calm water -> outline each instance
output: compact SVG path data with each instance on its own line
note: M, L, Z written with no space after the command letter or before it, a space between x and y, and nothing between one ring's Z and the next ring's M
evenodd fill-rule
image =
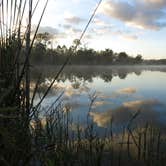
M74 122L78 122L83 125L85 124L87 119L87 115L89 111L91 100L93 95L97 96L92 105L90 113L90 118L98 130L105 128L110 124L111 119L113 119L113 125L117 130L121 128L126 125L136 111L140 110L140 113L135 120L135 124L144 125L148 123L165 128L166 126L166 67L162 66L153 66L149 67L145 66L138 67L126 66L104 67L105 66L95 67L86 66L78 67L71 66L65 68L59 79L54 85L51 91L47 97L42 104L42 108L48 108L56 99L61 92L64 91L64 95L61 99L64 105L70 109L70 115ZM58 71L58 68L52 67L44 67L35 69L33 76L34 80L42 70L42 79L40 85L40 91L38 96L36 97L35 102L37 103L40 95L41 97L44 91Z

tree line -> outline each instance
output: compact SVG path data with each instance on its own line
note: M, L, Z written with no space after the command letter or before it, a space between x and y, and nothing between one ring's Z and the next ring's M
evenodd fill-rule
M120 64L140 64L144 61L141 55L138 55L135 57L130 56L125 52L116 53L112 51L114 50L108 48L104 50L98 51L95 50L91 48L82 47L81 43L79 43L79 48L75 51L74 52L74 47L77 42L80 42L76 39L74 40L72 45L69 47L65 46L65 45L61 46L59 45L55 48L52 47L50 34L48 33L38 33L36 41L32 50L32 55L31 60L32 64L39 64L37 65L44 64L50 64L52 65L57 64L55 65L63 64L68 56L70 55L71 57L69 62L67 63L70 65L99 65Z
M67 57L70 56L70 61L69 59L68 65L126 65L142 64L147 65L159 65L166 64L166 59L165 59L153 60L155 59L147 60L143 59L142 55L139 54L134 57L129 55L125 52L115 53L112 49L108 48L104 50L97 51L92 48L83 47L79 41L78 39L75 39L70 47L68 47L65 45L61 46L59 45L55 48L53 48L52 43L52 37L49 33L45 32L46 33L41 33L37 34L37 37L33 48L32 51L31 63L34 64L41 65L39 64L55 65L59 65L63 64L66 60ZM77 50L74 49L76 44L80 45L79 46Z

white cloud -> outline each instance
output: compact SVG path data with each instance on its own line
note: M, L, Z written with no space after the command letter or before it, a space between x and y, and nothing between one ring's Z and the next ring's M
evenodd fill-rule
M166 27L166 21L162 21L160 20L165 19L166 15L163 9L165 9L166 5L166 1L164 0L158 0L160 1L154 0L143 0L139 1L136 1L131 4L131 3L124 1L107 1L103 3L100 9L100 12L110 17L110 18L114 18L126 23L128 25L146 29L150 29L157 30L163 27Z
M114 31L113 34L117 35L122 38L130 40L137 40L138 38L137 34L132 34L131 32L127 32L119 30L118 31Z
M96 34L97 35L104 35L109 33L109 35L111 31L109 27L101 27L99 28L95 28L91 29L92 33Z
M136 88L128 87L130 88L124 88L117 91L118 93L123 94L132 94L136 93L137 89L136 91Z
M94 28L90 31L93 33L93 34L101 36L102 35L104 36L105 35L109 36L108 35L119 37L126 39L133 40L137 40L138 38L137 34L133 34L132 32L123 30L115 30L115 27L111 28L113 27L105 26L102 26Z
M109 102L103 101L95 101L92 106L92 108L96 108L107 104L111 104Z
M149 100L138 100L134 101L126 102L123 103L123 106L129 108L134 109L138 110L136 109L141 109L143 107L151 107L159 104L161 103L157 100L153 99Z
M63 27L64 29L68 29L72 27L72 26L68 24L64 24Z
M111 120L112 116L111 116L110 112L99 113L97 112L90 112L90 116L92 117L94 123L95 123L100 127L106 127L106 124L107 126L109 122L110 124Z
M53 27L47 26L40 26L38 32L39 33L43 33L47 32L51 34L52 35L54 35L59 34L59 30ZM35 25L34 27L36 27Z
M110 110L103 112L90 112L90 116L92 117L94 123L101 127L107 127L107 125L109 125L111 121L112 118L113 120L113 124L117 125L121 125L125 123L128 123L131 118L132 118L134 113L136 113L141 107L141 111L137 118L135 119L135 123L139 123L139 125L142 125L147 123L148 122L158 123L158 119L160 115L157 111L155 111L154 107L160 104L161 105L159 101L152 99L150 100L138 100L124 103L122 106L112 110Z
M93 22L95 25L100 26L113 26L111 25L110 25L102 20L97 18L95 18Z
M64 15L64 19L67 23L74 24L78 24L85 21L86 20L80 17L76 16L75 16L69 12L66 11Z
M162 7L166 6L166 1L164 0L140 0L146 5L151 5L151 7L156 8L164 8ZM138 0L136 1L140 2Z
M65 18L65 21L72 24L78 24L84 21L85 20L81 18L76 16L72 16L72 17Z

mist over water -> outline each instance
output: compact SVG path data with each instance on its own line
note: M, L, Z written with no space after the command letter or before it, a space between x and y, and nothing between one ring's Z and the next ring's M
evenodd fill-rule
M65 91L61 100L64 106L70 109L70 115L74 123L79 122L82 126L86 123L88 112L91 120L95 125L96 129L101 131L109 126L111 120L113 120L113 128L118 131L123 127L127 125L133 114L139 110L141 112L135 120L135 125L143 126L148 123L152 125L164 128L166 127L166 85L165 87L166 79L166 66L112 66L108 67L100 66L67 66L59 78L54 85L50 93L44 101L42 105L43 110L46 110L57 98L62 91ZM35 100L36 103L42 95L57 72L59 67L47 66L42 67L37 67L32 75L34 82L38 75L42 70L42 78L40 84L40 90ZM96 96L89 113L89 109L92 95ZM33 89L33 81L31 84Z

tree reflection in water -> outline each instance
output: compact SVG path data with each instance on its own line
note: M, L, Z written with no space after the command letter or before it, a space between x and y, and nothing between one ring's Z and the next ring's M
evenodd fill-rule
M121 125L126 124L131 117L133 113L139 109L141 109L142 113L137 122L143 125L148 121L154 123L154 125L163 125L164 118L160 124L160 118L165 116L165 114L160 112L160 110L164 110L166 107L162 102L160 103L159 99L155 100L154 93L158 92L160 95L159 88L155 83L152 88L152 92L145 88L143 89L148 91L140 95L140 87L136 87L136 85L133 79L137 78L142 78L142 73L146 72L157 71L166 72L166 67L156 66L109 66L67 66L60 76L50 92L50 94L46 100L50 100L50 103L54 101L60 92L64 91L64 97L62 98L64 103L71 108L71 112L74 112L75 116L81 116L80 118L83 122L88 113L88 108L89 104L88 95L90 93L94 90L96 90L97 99L93 104L92 108L92 112L90 113L91 119L99 128L107 126L113 116L116 127ZM40 81L40 86L38 93L43 93L47 88L52 79L56 74L58 70L58 67L48 66L41 67L37 67L34 71L32 75L33 79L32 86L36 80L41 70L42 72L42 77ZM132 78L129 83L124 82L129 79L127 78ZM145 78L140 82L146 83ZM149 93L150 98L147 98L147 93ZM150 85L142 85L145 86L150 87ZM125 85L118 85L123 83ZM113 82L114 78L116 81Z

